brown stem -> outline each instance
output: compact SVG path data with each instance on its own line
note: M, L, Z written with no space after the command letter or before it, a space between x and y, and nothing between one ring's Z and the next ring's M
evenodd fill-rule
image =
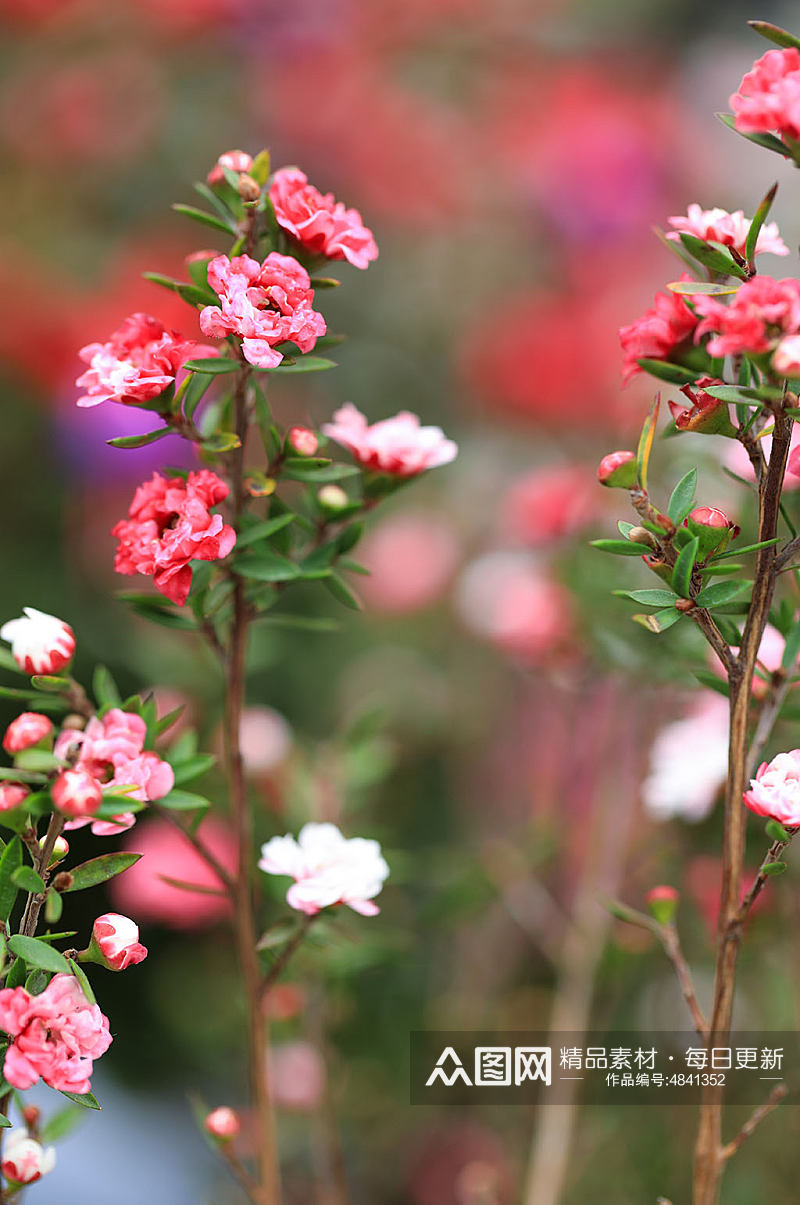
M265 1199L257 1183L227 1144L220 1144L219 1148L226 1165L243 1190L250 1201L255 1205L262 1205Z
M730 710L729 765L725 805L719 935L715 974L714 999L708 1038L709 1045L724 1045L730 1030L741 927L738 922L745 843L746 812L742 800L749 772L749 746L748 727L751 686L761 640L768 619L775 583L775 548L771 545L758 551L754 588L736 664L730 672ZM724 1162L721 1143L722 1095L719 1087L704 1090L695 1153L693 1192L694 1205L717 1205ZM770 462L758 485L759 503L758 542L775 539L780 512L780 499L789 446L792 420L780 410L776 410Z
M774 841L762 863L757 876L741 903L731 923L740 929L747 917L755 901L765 886L769 873L765 870L769 865L778 862L783 851L787 848L797 829L789 829L789 841Z
M784 1084L778 1084L771 1092L766 1102L757 1108L732 1141L725 1145L721 1153L721 1158L724 1163L731 1158L762 1121L778 1106L780 1102L788 1093L788 1087Z
M301 944L311 925L319 914L305 916L295 932L283 948L280 954L262 980L262 995L272 987L288 964L294 954Z
M234 888L234 880L232 876L198 835L188 830L175 815L171 809L160 807L156 802L150 807L156 814L179 830L184 837L193 847L219 879L228 893L232 893Z
M664 925L656 924L653 931L657 934L667 955L674 966L685 1000L691 1013L695 1029L700 1037L704 1039L708 1036L708 1024L697 1000L690 971L682 951L677 931L672 923Z
M225 726L226 772L233 823L237 839L238 865L233 885L235 938L247 1007L248 1042L251 1088L258 1124L259 1205L280 1205L281 1190L274 1116L268 1081L268 1033L261 1006L261 975L256 944L257 937L250 867L255 863L251 812L249 808L240 739L241 720L244 703L246 649L248 618L243 580L237 575L234 582L232 627L225 665ZM241 444L231 453L232 516L237 526L245 503L244 468L244 447L247 431L247 387L250 371L247 365L239 373L234 399L236 430Z
M50 862L56 840L63 830L64 817L55 811L51 815L45 839L41 848L34 857L34 868L47 885L50 873ZM20 927L20 933L25 936L34 936L40 912L46 898L46 893L33 893L28 896Z

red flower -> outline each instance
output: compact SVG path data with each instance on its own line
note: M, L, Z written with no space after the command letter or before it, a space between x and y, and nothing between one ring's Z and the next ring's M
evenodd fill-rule
M187 339L147 314L139 312L127 318L106 343L91 343L81 349L79 356L90 368L75 381L77 385L86 389L86 393L78 399L78 406L90 407L109 400L135 405L152 400L174 383L177 374L186 360L213 354L215 349Z
M228 486L210 470L189 473L187 480L177 477L167 479L157 474L138 488L129 509L129 518L117 523L110 533L119 539L115 560L115 571L129 575L140 574L151 576L157 589L177 605L184 605L191 586L192 574L190 563L194 559L212 561L224 558L232 551L237 538L233 528L223 523L222 516L210 514L210 508L227 498Z
M278 223L287 230L308 250L335 260L345 259L358 268L365 269L378 255L378 249L371 231L364 226L359 212L336 201L331 193L323 194L309 183L304 173L297 168L285 168L275 172L270 189L270 196Z
M656 294L653 307L633 323L620 328L619 334L624 356L623 367L623 383L627 383L632 377L642 370L638 363L639 358L669 360L677 347L689 339L697 327L698 319L680 295L671 291ZM680 280L690 280L688 274L682 273Z

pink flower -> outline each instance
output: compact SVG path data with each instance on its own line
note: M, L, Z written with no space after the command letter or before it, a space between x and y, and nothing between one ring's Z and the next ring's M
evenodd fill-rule
M680 386L680 390L691 404L688 408L673 400L667 402L677 430L733 436L735 431L731 422L728 404L705 391L710 387L724 385L722 380L709 376L701 376L693 383Z
M645 900L652 914L660 924L667 924L671 923L675 915L680 899L680 893L674 888L668 885L658 885L647 892Z
M653 307L633 323L620 328L619 335L623 351L623 383L625 384L642 369L638 365L638 359L670 360L675 352L688 340L695 330L698 320L682 296L674 292L669 291L656 294ZM684 272L679 279L688 281L692 278Z
M138 789L129 792L130 797L144 802L157 800L169 793L175 783L172 767L155 753L144 748L147 731L145 722L139 714L125 712L118 708L112 708L101 718L93 716L84 730L66 729L60 733L55 746L55 755L63 759L77 755L76 768L84 771L106 786L134 786ZM97 832L102 822L92 825L96 835L109 835L129 827L128 814L115 817L110 832ZM79 822L69 827L81 827Z
M326 1082L326 1071L323 1059L318 1049L307 1041L299 1040L276 1044L270 1051L270 1082L275 1102L279 1108L300 1112L311 1112L318 1108L324 1093Z
M789 335L780 340L772 358L772 366L775 372L785 377L800 377L800 335Z
M313 915L326 907L345 903L364 916L375 916L380 909L371 901L380 892L390 870L382 856L378 842L361 838L346 839L335 825L310 822L302 828L297 839L289 835L273 838L262 846L259 868L266 873L292 877L295 881L288 891L287 900L290 906L309 915Z
M208 1113L204 1120L204 1127L211 1136L221 1141L228 1141L237 1136L241 1129L241 1120L239 1116L231 1107L221 1106Z
M190 563L194 559L212 561L227 557L235 546L236 536L233 528L225 524L219 514L210 514L210 508L224 500L229 493L228 486L210 470L189 473L187 480L177 477L167 479L155 473L152 479L138 487L128 512L128 519L119 521L110 532L120 541L115 556L115 571L129 575L140 574L151 576L157 589L177 605L184 605L191 586L192 574Z
M359 212L336 201L331 193L323 194L310 184L303 172L295 168L284 168L275 172L270 188L270 196L278 223L287 230L308 250L334 260L345 259L357 268L364 269L378 256L378 249L371 231L364 226Z
M70 662L75 652L75 638L72 628L63 621L53 616L30 607L23 607L24 617L6 622L0 629L0 638L12 645L12 653L18 665L29 674L56 674Z
M228 916L230 911L230 903L222 882L205 861L168 821L152 818L137 824L135 831L126 841L125 848L143 855L138 862L110 883L114 905L123 913L134 912L139 920L151 920L179 930L203 929ZM221 821L209 816L199 827L198 836L228 874L235 873L237 860L235 840L229 828ZM196 885L197 891L176 886L164 879Z
M532 546L547 544L579 532L597 520L598 508L595 485L582 465L562 464L534 469L512 483L501 503L500 526L503 537Z
M135 813L125 812L113 816L106 820L93 820L86 818L70 820L64 826L65 830L75 830L90 825L92 834L101 837L113 837L129 829L135 824L136 818Z
M460 552L458 536L452 524L433 511L404 511L390 514L368 531L360 547L360 559L371 574L362 581L360 589L366 604L370 609L388 613L412 613L434 604L444 593L458 565Z
M208 306L200 312L200 325L203 333L215 338L224 338L232 334L242 337L242 350L246 360L257 367L272 368L281 362L283 354L275 349L275 345L290 340L305 354L327 330L323 316L313 309L314 294L307 271L293 258L272 251L261 265L245 254L231 259L222 254L211 261L208 268L208 284L220 297L222 307Z
M23 987L0 989L0 1027L14 1039L6 1053L3 1069L6 1080L16 1088L26 1091L41 1078L56 1090L82 1094L91 1090L90 1078L94 1059L100 1057L112 1042L108 1021L97 1005L89 1004L76 978L69 974L57 973L40 995L31 996Z
M525 552L495 551L480 556L467 567L458 583L457 604L461 617L468 628L510 656L524 663L535 664L556 657L567 645L572 629L572 605L567 591Z
M684 716L667 724L657 733L650 752L649 773L642 786L642 797L645 809L654 820L662 821L677 817L693 823L704 819L710 811L727 776L728 759L729 706L726 699L715 693L707 692L693 700Z
M800 748L779 754L768 763L764 762L760 765L755 778L751 780L750 788L743 796L745 804L756 814L774 819L792 828L800 826Z
M800 53L794 47L770 50L754 63L752 70L744 76L737 92L730 97L730 103L735 115L736 128L744 133L762 133L774 131L800 139Z
M3 1144L2 1161L0 1168L5 1179L14 1184L26 1184L33 1183L52 1170L56 1161L56 1153L53 1147L44 1148L35 1140L29 1136L25 1128L15 1128L6 1131Z
M225 179L223 168L236 172L249 172L253 164L253 158L247 153L240 150L231 150L220 155L215 165L207 176L207 184L212 187L222 183Z
M90 952L100 954L95 960L112 970L121 971L132 965L142 962L147 957L147 949L139 941L139 930L135 922L127 917L117 913L106 913L96 919L93 926Z
M457 454L457 445L445 437L440 427L420 426L420 420L415 414L404 411L391 418L368 425L366 418L352 403L347 403L334 413L332 422L323 425L322 430L325 435L346 447L360 464L375 471L405 477L451 462Z
M174 383L177 375L186 360L214 354L214 349L200 344L166 328L161 322L147 314L139 312L128 317L106 343L91 343L81 349L79 356L90 367L75 383L87 391L78 401L78 406L89 407L111 400L134 406L150 401Z
M778 280L765 276L758 276L740 286L728 306L711 296L697 296L693 299L697 313L703 318L695 330L695 340L711 331L713 335L706 347L711 356L724 356L728 354L768 352L775 346L782 334L794 335L800 332L800 282L793 280Z
M80 818L93 815L97 812L103 801L102 789L98 781L83 769L68 769L60 772L53 783L51 793L54 804L63 814L75 818Z
M697 203L689 204L687 215L672 216L667 220L675 228L665 236L669 239L680 243L680 232L688 233L704 241L712 241L731 247L744 257L747 238L752 222L745 217L742 210L731 213L719 208L704 211ZM780 237L777 223L764 224L758 234L754 254L770 253L781 256L789 255L789 249Z
M32 712L26 712L19 715L7 728L2 744L7 753L14 754L37 745L52 733L53 729L52 721L47 716Z
M242 757L246 771L253 775L268 774L285 762L292 748L292 731L286 720L280 713L269 707L263 706L252 706L244 709L241 719L240 730L240 745Z
M29 788L23 785L7 781L0 782L0 812L11 810L19 806L30 793Z

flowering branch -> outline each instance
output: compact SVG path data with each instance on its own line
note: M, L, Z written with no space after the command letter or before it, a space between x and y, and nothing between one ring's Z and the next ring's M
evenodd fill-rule
M788 1087L784 1084L778 1084L771 1091L766 1102L757 1108L733 1140L726 1144L722 1149L720 1157L723 1163L730 1159L740 1148L757 1127L780 1103L788 1094Z

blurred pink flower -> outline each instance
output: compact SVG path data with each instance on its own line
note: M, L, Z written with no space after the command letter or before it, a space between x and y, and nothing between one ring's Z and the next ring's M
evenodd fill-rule
M270 1056L270 1082L273 1098L279 1108L301 1112L312 1112L320 1106L326 1086L326 1070L322 1057L316 1047L305 1041L299 1040L273 1045Z
M440 427L422 426L417 415L404 410L391 418L369 425L365 416L351 403L347 403L335 412L332 421L323 425L321 429L324 434L347 448L359 464L374 471L403 477L412 476L424 471L450 463L457 455L457 444L445 437Z
M344 259L357 268L364 269L378 256L378 249L371 231L364 226L359 212L336 201L332 193L324 194L308 183L306 175L297 168L284 168L275 172L270 188L270 196L278 223L298 240L307 250L334 260Z
M142 962L147 957L147 949L139 941L139 930L135 922L129 918L117 913L105 913L95 920L92 932L92 942L100 953L103 964L109 969L120 971Z
M794 47L767 51L743 78L737 91L729 99L735 115L736 128L744 133L763 133L775 131L795 139L800 138L800 52Z
M800 377L800 335L788 335L779 341L772 358L772 366L775 372L782 376L793 377Z
M467 566L457 586L457 606L463 620L468 628L514 658L526 663L534 664L553 659L563 652L572 634L572 607L569 594L545 569L526 554L506 551L495 551L482 556Z
M262 774L275 770L286 760L292 748L292 731L285 718L278 711L266 706L246 707L242 715L240 730L240 747L246 771L252 774Z
M368 531L359 548L359 559L370 572L360 585L360 591L368 608L389 613L407 613L420 610L435 603L446 590L459 561L460 549L457 531L446 519L431 512L404 512L389 515Z
M695 340L710 331L713 335L706 346L711 356L724 356L730 354L767 352L774 348L781 332L792 335L800 332L800 282L793 280L778 280L761 275L743 283L727 305L710 296L694 296L693 301L697 314L703 317L695 332Z
M100 1057L112 1042L107 1019L96 1004L90 1004L76 978L70 974L58 972L40 994L32 996L22 987L0 989L0 1027L14 1039L6 1053L3 1069L6 1080L16 1088L26 1091L41 1078L56 1090L78 1093L90 1092L93 1059Z
M683 717L665 725L657 734L650 750L648 775L642 785L642 798L645 809L653 819L660 821L676 818L694 822L704 819L710 811L727 777L728 751L729 705L726 698L709 691L692 700Z
M76 401L79 407L90 407L109 400L131 405L149 402L173 385L185 360L214 355L216 349L187 339L175 331L168 330L160 321L139 311L127 318L105 343L91 343L81 349L78 355L90 368L77 379L76 384L88 391Z
M292 257L271 252L261 264L247 255L230 258L222 254L211 261L208 268L208 283L221 299L221 307L207 306L200 312L200 325L203 333L215 338L224 338L231 334L242 336L242 351L248 362L259 367L276 367L284 356L273 345L291 340L304 353L313 349L318 338L326 333L326 323L322 315L313 309L314 294L307 271Z
M597 519L598 508L597 493L593 474L583 466L571 464L561 464L532 470L511 484L500 503L499 525L502 536L514 542L537 546L575 534Z
M22 784L6 781L0 782L0 812L11 810L19 806L30 793L30 789Z
M345 904L364 916L376 916L380 909L373 902L389 873L389 867L382 857L379 842L358 837L347 839L334 824L308 822L301 830L297 839L290 835L273 838L262 846L258 867L267 874L292 877L295 881L287 893L287 901L291 907L312 916L325 907Z
M750 482L755 480L753 467L745 448L738 440L728 439L720 446L721 459L730 471ZM793 423L790 442L790 451L784 483L784 490L795 490L800 488L800 424ZM771 453L772 439L770 433L759 437L758 441L768 459Z
M1 1170L4 1177L13 1184L29 1184L35 1182L54 1168L56 1160L55 1147L43 1148L38 1141L30 1137L26 1128L16 1128L7 1131L4 1137Z
M192 582L191 561L197 559L211 561L225 558L233 549L236 539L235 531L217 514L211 515L210 508L225 499L229 492L227 484L210 470L205 469L190 473L185 481L182 477L165 478L157 473L137 489L129 509L128 518L117 523L110 532L119 540L113 568L120 574L152 576L154 586L179 607L185 604Z
M203 1123L206 1130L212 1137L222 1141L228 1141L237 1136L241 1130L241 1118L232 1108L225 1106L220 1106L207 1114Z
M665 236L672 241L680 242L680 232L688 233L704 241L714 241L734 249L743 257L752 220L745 218L742 209L731 213L719 208L703 210L698 203L689 204L687 214L668 217L669 223L674 229ZM777 223L765 223L757 235L755 254L766 253L784 256L789 254L789 249L780 236Z
M143 855L138 862L111 882L110 889L114 902L122 913L135 913L141 920L150 920L172 928L185 930L202 929L229 915L230 905L222 883L202 857L170 823L155 817L139 823L123 847ZM227 872L234 874L237 862L235 838L228 827L219 819L207 817L198 828L198 835ZM200 892L184 890L164 881L162 876L206 889Z
M623 353L623 384L627 383L633 376L642 371L638 364L639 358L669 360L683 345L687 345L697 326L698 319L681 296L671 291L656 293L653 307L633 323L620 328L619 335ZM692 279L687 273L682 273L679 279L687 281Z
M31 607L23 607L24 617L8 621L0 628L0 639L10 643L12 654L17 664L29 674L55 675L70 662L75 651L75 638L72 628L62 620Z
M777 754L769 763L763 762L758 768L755 778L751 780L750 789L743 794L744 802L756 814L774 819L792 828L800 826L800 748L789 752Z
M8 727L2 741L3 748L8 754L13 754L35 746L53 732L53 724L49 717L38 713L26 712L19 715Z

